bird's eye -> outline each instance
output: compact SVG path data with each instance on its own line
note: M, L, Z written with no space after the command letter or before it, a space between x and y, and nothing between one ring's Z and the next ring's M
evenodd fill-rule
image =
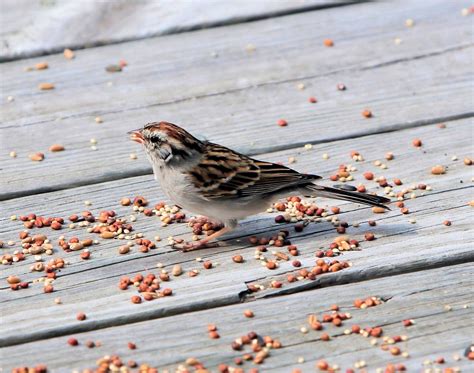
M161 136L155 135L151 135L149 138L150 142L157 144L160 144L162 141L160 137Z

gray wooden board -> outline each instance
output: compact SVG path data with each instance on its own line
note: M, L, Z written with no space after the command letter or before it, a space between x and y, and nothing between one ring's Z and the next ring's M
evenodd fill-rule
M89 262L79 261L77 253L56 253L71 262L55 283L56 293L43 295L41 286L33 285L30 289L13 292L4 288L1 292L3 310L5 314L1 344L21 343L29 340L147 319L225 304L238 302L246 284L256 282L266 285L274 278L292 271L290 263L283 263L278 270L268 271L252 258L254 249L243 240L239 242L235 240L259 232L267 235L281 227L271 223L272 216L264 214L246 221L224 248L184 254L165 248L166 241L158 244L159 248L146 255L134 252L128 256L118 256L116 249L121 243L114 240L92 247L92 258ZM331 275L323 276L316 282L299 282L275 292L294 291L316 286L325 286L473 260L470 245L472 213L467 203L472 197L470 185L470 169L459 161L452 161L448 150L452 141L453 149L461 159L472 151L469 138L469 120L448 123L446 130L431 126L360 138L357 148L368 160L359 164L355 183L362 181L359 173L376 168L370 164L388 151L394 151L395 160L388 162L389 169L382 171L387 178L400 177L407 185L422 182L432 185L434 191L407 203L413 215L403 216L396 211L378 216L371 216L366 209L360 209L351 204L342 204L341 220L360 222L373 217L380 225L369 229L379 238L372 242L363 242L362 251L348 252L341 258L351 260L354 264L353 268ZM155 183L141 177L96 185L12 200L2 203L1 240L15 239L21 225L7 220L10 214L32 212L40 214L67 216L83 209L82 201L88 199L93 202L93 211L113 208L125 215L129 208L117 208L118 201L122 196L144 194L154 203L162 198ZM120 276L153 269L158 261L169 267L180 262L186 270L202 267L194 260L197 256L221 263L215 269L203 271L195 278L182 277L169 282L175 293L173 297L136 306L129 302L132 292L119 292L117 285ZM311 167L315 160L329 172L348 159L348 151L357 144L347 140L324 145L312 151L303 151L298 157L297 167ZM292 240L301 250L300 259L305 267L313 265L315 248L329 244L337 234L329 224L310 225L302 234L292 234ZM135 225L136 229L151 238L158 233L164 238L170 235L180 236L190 231L183 225L172 225L164 229L149 223L151 218L139 218ZM17 274L26 281L38 276L27 273L32 258L4 269L2 276ZM430 175L429 170L436 162L448 166L448 174L441 176ZM350 228L350 235L363 241L362 236L369 228L363 223L359 229ZM243 254L247 261L241 266L231 262L231 257L237 253ZM59 233L84 237L84 232L47 232L54 242ZM416 137L422 138L425 145L422 150L413 148L410 141ZM77 322L73 316L81 310L89 315L88 321ZM268 155L268 159L278 160L291 155L289 151ZM319 161L322 149L334 156L325 162ZM63 298L64 306L54 305L53 300L57 296ZM31 319L29 308L33 301L35 305L35 319ZM441 223L446 218L453 222L452 227L444 227ZM257 297L273 294L275 290L256 293ZM10 321L17 320L15 331L8 327ZM408 218L417 218L417 224L408 224ZM411 167L406 167L415 157L418 162ZM384 144L378 148L373 143ZM403 237L403 248L399 243Z
M79 340L80 346L72 348L66 344L69 335L1 349L5 371L13 367L46 363L51 372L63 372L94 367L97 359L105 355L119 354L124 361L133 360L173 371L189 357L197 358L214 372L219 363L233 364L233 359L243 354L230 349L231 341L253 330L262 336L268 335L281 341L283 348L273 351L259 368L260 372L290 372L292 368L300 368L304 372L313 372L316 361L324 358L331 364L338 364L342 369L353 368L355 363L362 360L366 361L368 371L373 372L389 363L403 363L409 371L420 371L426 360L432 361L439 357L445 357L446 363L442 365L432 363L430 367L459 367L466 373L473 365L463 355L465 348L469 346L474 328L470 319L474 299L472 292L473 281L471 263L453 266L304 292L296 294L186 314L72 335ZM382 326L385 336L407 335L409 340L396 345L409 353L410 357L393 356L380 348L381 339L377 346L371 346L370 340L358 335L344 335L343 330L355 324L365 327ZM351 312L352 318L339 328L326 324L324 331L333 337L329 343L320 340L321 331L313 331L308 327L307 320L309 314L321 315L329 312L331 304L338 304L342 312ZM371 296L378 296L386 300L382 305L363 310L354 308L353 301L357 298L365 298ZM211 340L207 335L208 323L216 323L221 339ZM84 347L87 340L102 342L102 346L91 349ZM406 319L414 319L415 325L405 329L401 322ZM255 315L253 319L244 318L244 309L251 309ZM137 343L137 349L133 351L127 349L127 342ZM310 329L306 335L300 332L302 325ZM243 365L247 369L255 365L248 362ZM454 353L462 357L460 361L454 360ZM304 363L297 363L300 357L304 358ZM451 311L445 309L449 304Z
M61 51L65 48L83 48L151 37L231 24L292 13L347 4L355 1L335 0L271 0L230 2L219 0L206 0L197 2L165 0L157 1L151 0L129 1L122 0L106 1L81 0L80 2L71 2L63 0L44 1L16 0L3 0L1 4L0 61L22 58Z
M165 119L181 124L194 133L248 153L257 153L289 147L306 141L315 143L430 123L451 118L471 116L473 111L465 97L471 93L471 37L469 20L461 16L456 2L422 3L408 1L394 8L392 3L356 5L360 12L355 21L352 6L306 13L223 28L219 38L211 30L84 50L72 61L65 61L62 56L49 56L50 70L26 73L21 70L39 59L2 64L2 95L16 97L13 102L2 101L1 145L5 150L0 160L3 173L1 199L147 173L151 170L144 160L129 160L129 153L138 151L124 133L149 121ZM122 73L108 74L102 68L123 56L131 63ZM58 85L55 91L37 92L36 85L42 81L52 81ZM47 160L34 164L26 156L33 151L45 151ZM63 143L67 151L51 155L47 149L52 143ZM321 39L332 36L336 44L333 48L322 47ZM415 14L419 15L413 28L404 27L404 21ZM374 119L364 119L360 112L367 107L373 111ZM279 128L275 122L282 117L289 121L289 127ZM334 88L337 82L344 82L349 89L342 93ZM98 140L97 151L90 151L89 140L93 137ZM252 42L257 48L254 53L247 53L244 46ZM309 87L302 92L296 89L297 82L303 82ZM312 94L320 101L312 105L306 101ZM18 158L10 159L7 153L12 150L17 150ZM101 115L105 122L97 125L93 118ZM394 45L395 36L403 40L402 45ZM283 49L274 43L287 40ZM211 57L212 50L220 53L218 58Z

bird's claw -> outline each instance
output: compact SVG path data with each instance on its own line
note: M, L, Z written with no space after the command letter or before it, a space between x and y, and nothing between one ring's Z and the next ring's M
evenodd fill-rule
M172 245L173 248L179 250L183 252L187 252L201 249L217 247L220 245L216 242L211 242L213 243L197 241L195 242L190 242L176 243Z

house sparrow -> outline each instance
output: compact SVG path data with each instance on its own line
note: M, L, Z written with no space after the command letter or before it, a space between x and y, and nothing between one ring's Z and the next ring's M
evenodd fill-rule
M238 220L264 211L277 200L293 193L309 197L327 197L387 208L384 204L389 203L389 199L374 195L354 192L318 185L314 182L322 177L317 175L303 174L282 165L253 159L223 146L209 142L199 140L179 126L166 122L152 122L140 129L129 132L131 140L141 143L153 168L155 179L159 181L162 189L171 201L193 213L205 216L223 224L224 228L199 241L185 244L180 248L186 251L207 247L209 242L230 231L237 226Z

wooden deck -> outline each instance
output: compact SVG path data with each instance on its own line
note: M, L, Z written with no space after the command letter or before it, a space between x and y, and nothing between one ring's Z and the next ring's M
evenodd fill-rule
M9 0L2 3L0 163L0 253L3 262L0 283L0 372L46 364L49 372L79 372L97 368L97 360L112 355L170 372L199 371L201 365L215 373L224 365L262 372L315 372L323 368L321 360L342 371L384 372L401 363L409 372L471 372L474 366L465 354L473 342L473 172L468 160L473 158L473 52L472 13L461 0L355 2L330 0L225 2L213 0L198 2L86 2L81 7L65 1L36 3ZM377 215L365 206L325 199L310 201L327 210L327 216L309 218L302 232L294 223L275 224L276 210L248 218L216 248L184 253L171 249L167 238L191 240L192 231L186 222L163 225L159 219L119 204L123 197L145 196L151 208L165 199L141 150L127 139L126 132L157 119L180 124L194 134L266 160L283 163L298 170L323 175L326 186L338 183L330 180L341 164L354 166L352 185L364 184L368 191L391 192L363 175L368 171L392 185L393 211ZM98 218L100 211L111 210L134 226L131 233L109 240L87 230L96 224L70 223L69 216L89 210ZM326 249L344 234L336 231L334 218L347 223L346 240L358 240L359 246L322 260L348 262L348 268L308 278L303 271L314 269L317 251ZM172 288L172 295L134 305L130 298L141 294L131 285L126 291L118 288L121 277L169 273L169 280L161 279L161 289ZM51 255L26 253L25 259L9 263L8 256L22 251L22 230L30 235L45 234L53 246ZM269 238L286 229L299 255L290 255L287 248L267 245L268 251L258 254L249 237ZM52 293L44 293L46 272L31 270L34 263L48 264L53 258L64 258L65 266L57 271ZM66 221L58 231L49 227L26 229L19 217L30 214L45 217L62 217ZM352 316L336 327L333 322L322 323L323 330L312 330L307 317L331 315L333 304ZM93 245L66 253L58 244L59 237L98 240ZM118 253L119 247L135 239L139 233L157 245L144 254L136 243L125 256ZM236 346L234 342L251 331L266 339L266 347ZM355 299L378 298L381 304L367 308L354 307ZM121 72L107 72L104 68L123 59L128 63ZM7 281L15 276L30 286L13 291ZM364 336L364 328L383 328L383 335ZM404 190L405 214L396 205L398 194ZM66 59L61 51L66 47L75 49L75 59ZM29 155L40 151L46 155L42 162L30 161ZM210 338L208 324L215 324L220 338ZM430 170L438 164L446 168L445 174L435 175ZM64 152L47 151L52 144L64 145ZM53 83L53 90L38 90L40 83ZM353 150L364 156L362 162L350 158ZM266 260L278 262L277 269L267 269ZM48 62L48 69L34 70L39 62ZM176 265L183 267L181 276L171 274ZM334 47L324 47L323 39L333 39ZM289 121L286 127L277 126L279 118ZM422 140L422 147L412 146L414 138ZM80 342L76 347L67 343L72 337ZM368 240L365 233L374 233L376 240ZM241 264L233 260L236 255L244 257ZM50 20L60 20L53 31ZM368 108L372 118L361 115ZM250 309L255 317L243 316ZM337 215L330 208L341 207Z

